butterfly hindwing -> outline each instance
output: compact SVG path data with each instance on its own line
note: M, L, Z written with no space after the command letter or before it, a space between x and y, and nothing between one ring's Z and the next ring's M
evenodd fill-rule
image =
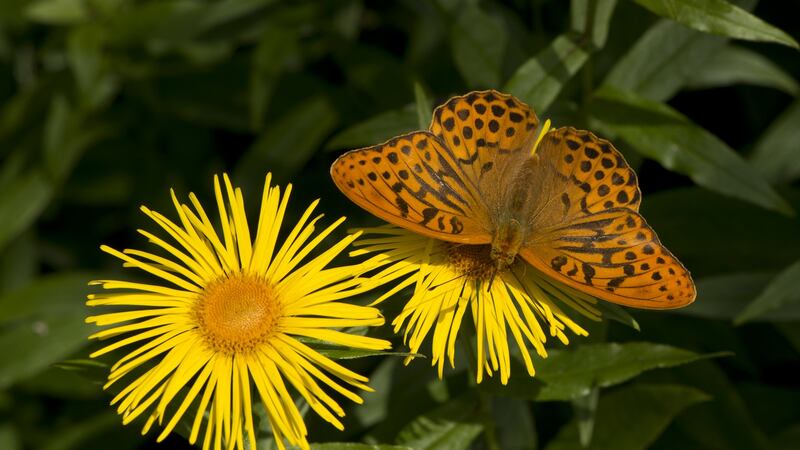
M613 208L627 208L638 212L641 196L636 175L619 151L608 141L597 137L592 132L566 127L552 130L544 136L537 152L538 157L547 165L552 174L536 174L548 178L553 178L553 183L561 187L558 200L569 217L578 217L583 214L598 212Z
M665 309L681 307L692 302L696 294L693 282L688 271L680 263L660 242L655 233L638 213L629 209L617 208L584 216L548 233L547 238L524 248L520 254L525 260L546 274L568 285L602 299L616 303L640 308Z
M641 198L636 175L613 145L589 132L570 128L561 128L549 132L543 139L536 153L537 163L533 174L536 196L529 219L529 237L519 254L528 262L547 274L573 287L602 299L629 306L657 309L681 307L695 300L695 287L688 272L660 242L655 233L638 213Z
M331 168L331 175L338 188L355 203L375 215L391 223L428 236L448 241L481 244L491 240L486 216L481 203L475 196L451 155L436 136L426 131L420 131L394 138L383 144L347 152L336 160Z

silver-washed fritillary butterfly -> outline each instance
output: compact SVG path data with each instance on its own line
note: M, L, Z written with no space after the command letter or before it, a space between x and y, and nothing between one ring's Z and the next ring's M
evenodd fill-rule
M519 257L552 278L601 299L628 306L655 309L677 308L693 302L697 293L689 272L663 245L638 211L641 197L635 173L611 143L589 132L568 127L549 130L539 138L539 120L532 109L514 97L494 91L481 91L453 98L435 110L430 129L399 136L379 145L350 151L335 160L330 172L335 183L346 196L367 211L391 223L432 238L468 245L491 245L491 257L498 272L505 269Z

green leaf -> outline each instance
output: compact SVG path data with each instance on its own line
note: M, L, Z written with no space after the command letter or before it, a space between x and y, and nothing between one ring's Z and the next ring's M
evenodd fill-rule
M764 315L768 312L777 310L783 307L794 305L800 302L800 291L797 286L797 282L800 278L800 261L797 261L777 275L767 286L760 295L747 305L747 307L737 315L734 321L738 325Z
M682 88L691 76L705 66L708 60L725 45L725 39L700 33L667 20L661 20L648 30L613 67L604 80L604 84L635 93L652 100L663 101L669 99Z
M385 141L401 134L407 133L418 129L419 119L418 115L413 107L407 107L400 110L393 110L384 112L362 122L356 124L336 134L326 145L326 149L350 149L369 146Z
M641 342L620 343L603 343L584 345L572 350L552 351L548 358L537 363L537 377L545 384L537 396L538 401L574 399L589 394L593 387L607 387L624 382L648 370L678 366L707 358L722 356L722 353L701 355L690 351L665 345Z
M39 277L33 282L22 288L6 294L0 297L0 323L5 322L26 319L39 314L59 314L69 312L90 312L83 306L90 289L87 283L91 280L99 278L97 273L83 272L65 272L57 274Z
M491 409L500 448L505 449L525 449L534 450L538 448L537 441L537 433L534 418L531 412L530 404L526 401L512 398L496 396L492 398Z
M312 443L309 447L313 450L415 450L410 447L397 445L378 444L348 443Z
M641 209L649 224L657 231L661 241L698 277L729 272L743 272L778 271L795 261L800 253L800 236L797 232L797 221L787 217L744 202L695 187L670 189L644 196ZM785 194L796 208L800 208L800 191L787 190ZM770 255L767 259L752 255Z
M599 49L603 47L607 39L612 14L616 6L617 0L572 0L570 7L572 30L582 35L589 36L594 49Z
M773 190L765 180L732 149L715 136L694 124L678 112L666 105L606 86L598 91L590 106L590 112L598 127L610 134L618 135L640 153L659 162L668 169L687 175L700 186L754 203L763 207L789 215L794 214L791 206Z
M265 29L252 55L252 66L250 76L250 117L252 129L259 130L263 127L265 114L274 91L278 83L279 77L283 72L287 62L293 54L299 53L297 38L295 31L284 27L270 26Z
M724 0L633 0L656 14L673 20L696 30L727 37L754 41L773 42L796 48L800 47L794 39L779 29L767 23L743 9Z
M423 414L404 427L398 435L398 444L406 445L417 450L460 450L467 449L475 438L481 433L483 426L475 419L477 406L476 400L472 397L463 396L449 402L429 413Z
M606 387L622 383L646 371L658 368L666 368L724 355L720 353L701 355L690 351L665 345L643 342L631 342L627 343L603 343L587 344L568 350L551 350L548 357L536 362L536 378L514 377L510 379L507 387L503 387L496 383L485 383L496 394L541 401L557 401L572 400L589 395L592 389L598 387Z
M693 386L712 396L714 400L698 405L677 418L675 426L691 439L695 446L702 448L721 448L735 450L767 450L765 435L755 423L750 415L751 409L740 396L738 387L729 380L724 372L715 364L709 361L701 361L694 365L675 368L669 373L680 383Z
M757 52L745 48L728 45L713 53L707 61L696 71L692 73L687 82L686 87L693 89L702 89L728 86L739 83L770 87L781 90L791 95L796 95L800 90L800 86L793 78L777 65Z
M796 351L800 352L800 321L797 320L785 323L780 323L775 325L776 328L791 345L793 346Z
M544 113L558 95L562 88L578 71L588 59L589 53L585 50L571 37L567 35L560 35L550 45L518 68L505 86L504 91L515 95L536 110L540 115Z
M694 280L697 285L697 300L689 306L671 311L677 314L712 319L731 320L761 293L775 274L770 273L744 272L734 272ZM800 308L790 309L786 308L776 312L767 312L757 320L787 321L800 319Z
M377 356L385 356L408 357L412 356L416 358L425 358L425 355L415 353L403 352L380 351L372 350L353 349L333 348L324 348L313 347L319 353L332 359L343 360Z
M370 385L374 390L374 392L368 392L363 395L364 403L354 409L353 414L357 418L360 425L364 427L371 427L385 420L389 412L392 387L395 373L399 360L395 358L384 358L377 366L371 374L369 374Z
M643 450L649 447L681 411L694 404L709 400L709 396L695 388L673 385L636 385L604 395L600 400L597 414L594 437L590 446L581 446L578 440L577 424L574 420L560 430L558 434L547 446L546 450L590 449L595 450Z
M45 177L42 171L34 169L20 175L11 180L3 185L3 194L0 198L0 217L4 218L0 222L0 248L4 247L8 242L32 224L45 208L54 192L54 187L52 181Z
M11 423L8 423L0 425L0 448L7 450L18 450L22 449L22 445L18 433Z
M451 29L451 44L453 57L461 75L470 87L493 87L499 85L502 74L502 65L507 37L503 21L484 12L476 6L470 5L459 12Z
M8 293L0 297L0 368L0 390L20 379L34 374L46 367L57 362L86 344L91 328L83 322L87 311L84 305L86 295L90 289L86 282L94 277L86 273L65 273L40 278L24 288Z
M257 180L262 180L266 172L271 171L278 182L285 183L292 179L296 173L302 169L337 122L336 112L325 97L314 97L298 105L268 127L240 160L235 171L236 179L243 183L248 182L253 183Z
M634 317L630 314L626 308L609 302L602 301L593 306L601 311L602 318L613 320L628 326L640 332L640 326Z
M103 53L104 36L98 27L78 27L70 33L67 43L67 57L73 74L74 74L80 96L79 109L84 109L88 111L98 110L107 105L117 91L118 85L117 79L111 75L108 63Z
M429 100L422 86L417 82L414 83L415 102L419 125L419 130L427 130L432 120L432 108Z
M800 160L797 156L797 144L800 140L800 129L797 125L800 121L800 100L796 100L773 122L757 143L751 158L752 163L759 172L767 179L776 184L789 182L800 177Z
M793 450L800 441L800 423L795 423L795 424L784 430L771 438L771 450Z
M10 242L8 246L0 255L0 294L3 294L13 289L18 289L31 281L39 270L37 248L34 233L31 232L22 234Z
M21 379L34 374L65 357L85 345L91 330L83 321L84 314L74 311L67 314L43 316L37 319L5 327L4 331L0 333L0 389L4 389Z
M159 44L155 47L162 51L170 46L181 45L210 32L228 26L233 30L246 30L242 23L249 18L258 20L261 11L276 0L225 0L209 3L196 0L165 0L157 2L149 2L130 5L121 10L118 8L108 12L108 16L103 23L105 33L112 42L119 45L139 45L143 43Z
M596 387L591 389L587 395L572 400L572 407L574 418L577 428L579 440L581 447L588 447L591 442L595 426L597 409L600 391L600 389Z
M32 21L44 24L53 25L74 25L85 21L90 18L89 4L82 0L41 0L27 7L26 16Z
M58 433L54 433L41 448L43 450L65 450L85 448L103 435L108 435L119 426L120 418L111 411L107 411L94 416L84 418L77 423L74 423L62 430ZM126 443L122 443L121 446L115 445L114 449L132 447Z

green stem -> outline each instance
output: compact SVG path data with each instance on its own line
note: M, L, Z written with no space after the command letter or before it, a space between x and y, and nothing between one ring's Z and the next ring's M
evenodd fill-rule
M479 386L475 386L478 396L480 413L486 418L484 425L484 436L488 450L500 450L499 441L497 437L492 411L491 402L491 395L483 390ZM471 336L464 336L459 340L467 353L468 365L468 373L470 385L474 384L477 376L477 357L473 348Z

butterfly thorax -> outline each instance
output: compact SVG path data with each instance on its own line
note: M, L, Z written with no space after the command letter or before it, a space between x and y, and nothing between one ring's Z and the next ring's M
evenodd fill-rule
M499 271L508 267L513 263L526 238L526 227L522 224L526 223L533 199L532 185L530 181L539 162L538 157L530 157L523 154L524 159L513 162L506 175L511 181L502 201L503 207L499 210L494 220L494 229L492 239L491 257Z

